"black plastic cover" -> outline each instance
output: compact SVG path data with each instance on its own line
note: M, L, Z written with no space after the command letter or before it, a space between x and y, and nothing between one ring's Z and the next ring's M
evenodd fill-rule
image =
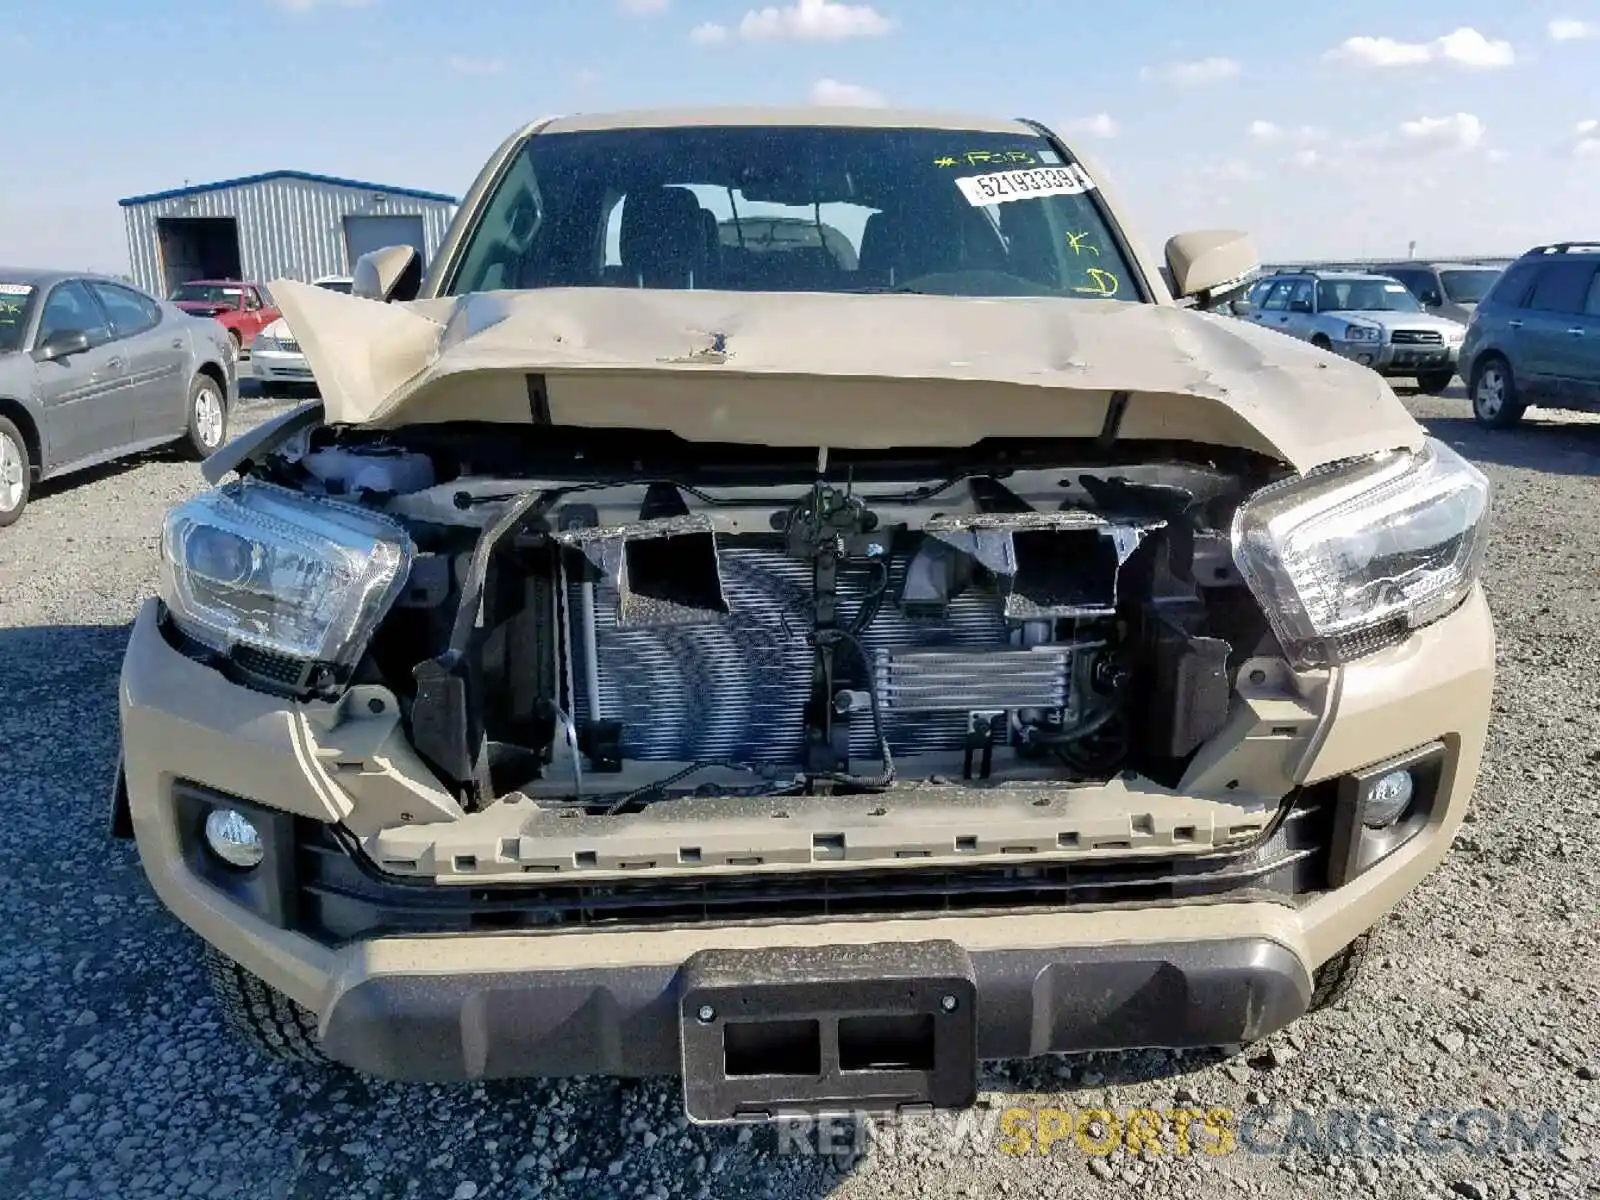
M977 1093L976 982L966 951L949 940L748 951L710 950L694 954L682 967L679 1008L686 1112L699 1123L768 1119L784 1115L964 1108L974 1102Z

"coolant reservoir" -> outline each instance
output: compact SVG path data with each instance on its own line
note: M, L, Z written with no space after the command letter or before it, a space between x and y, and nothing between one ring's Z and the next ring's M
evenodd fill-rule
M433 465L427 455L392 447L331 447L310 453L301 460L301 465L332 494L356 495L361 493L406 494L432 486L435 481Z

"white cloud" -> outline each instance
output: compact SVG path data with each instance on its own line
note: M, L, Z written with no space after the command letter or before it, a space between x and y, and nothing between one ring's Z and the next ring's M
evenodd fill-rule
M1241 72L1241 64L1234 59L1223 57L1209 57L1201 60L1174 63L1159 67L1145 67L1140 70L1140 79L1160 79L1173 83L1185 85L1199 85L1223 81L1237 77Z
M810 99L814 105L853 107L885 107L886 101L880 94L868 88L827 78L818 81L811 87Z
M670 4L670 0L618 0L618 7L626 14L638 16L643 16L657 14L666 10Z
M1199 177L1208 182L1220 184L1233 184L1258 181L1263 178L1261 171L1247 162L1237 159L1226 159L1215 162L1206 162L1199 167Z
M1358 36L1350 38L1324 55L1326 59L1380 68L1420 65L1432 62L1443 62L1470 69L1490 69L1510 66L1515 60L1514 49L1508 41L1490 39L1471 27L1463 27L1429 42L1407 43L1387 37Z
M1402 122L1397 127L1374 137L1343 139L1324 147L1303 144L1281 160L1287 166L1302 169L1337 169L1350 175L1410 166L1422 160L1465 156L1475 151L1494 161L1501 161L1505 153L1486 144L1486 126L1478 116L1463 112L1440 116L1425 116ZM1313 127L1303 127L1294 134L1301 143L1321 141L1326 135Z
M1387 37L1356 36L1348 39L1339 46L1325 55L1328 59L1354 62L1369 66L1384 67L1414 65L1429 62L1434 54L1430 44L1403 43Z
M1120 129L1114 119L1107 113L1102 112L1094 115L1067 121L1063 126L1063 132L1101 139L1110 139L1119 136Z
M501 73L505 66L504 60L496 57L476 57L461 55L452 55L448 60L448 67L455 73L467 75L492 75Z
M1445 117L1423 117L1403 122L1393 143L1398 148L1426 154L1470 150L1479 146L1483 141L1485 130L1483 122L1473 114L1458 112Z
M1570 150L1574 156L1585 157L1593 156L1600 157L1600 119L1584 119L1574 126Z
M729 38L730 34L727 26L714 22L707 22L693 28L689 35L691 42L701 45L715 45L725 43Z
M1303 125L1290 129L1266 120L1258 119L1251 122L1246 128L1246 134L1253 141L1264 144L1270 144L1289 141L1303 144L1320 141L1326 138L1326 131L1312 125Z
M1548 36L1555 41L1585 40L1600 37L1600 23L1574 19L1556 19L1550 21L1547 26Z
M740 36L747 40L796 40L835 41L859 37L883 36L893 30L893 23L870 6L841 3L836 0L797 0L794 4L783 7L771 6L746 12L738 27Z

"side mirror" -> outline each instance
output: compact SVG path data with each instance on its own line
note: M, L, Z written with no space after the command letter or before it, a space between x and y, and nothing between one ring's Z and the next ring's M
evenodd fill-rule
M420 290L422 279L421 257L412 246L391 246L372 251L359 257L353 267L351 295L385 302L414 300Z
M1248 298L1242 296L1229 301L1227 307L1235 316L1244 316L1250 313L1252 306Z
M43 362L62 360L87 351L93 347L87 330L69 330L53 333L38 345L33 355L36 361Z
M1179 298L1195 297L1210 303L1221 295L1245 286L1260 269L1259 255L1249 235L1240 231L1217 230L1183 232L1169 239L1165 248L1166 263L1172 277L1174 294Z

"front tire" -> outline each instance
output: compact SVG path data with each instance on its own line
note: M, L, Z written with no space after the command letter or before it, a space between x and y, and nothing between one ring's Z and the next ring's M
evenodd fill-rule
M1421 392L1431 395L1438 395L1446 391L1455 377L1454 370L1425 373L1417 377L1418 387Z
M1470 393L1474 418L1481 427L1497 430L1509 429L1520 421L1527 406L1518 399L1518 392L1512 370L1507 360L1497 354L1489 354L1475 366L1470 387Z
M33 466L30 460L27 441L14 423L6 418L0 416L0 527L6 527L16 522L21 516L30 496Z
M228 417L227 405L222 386L210 375L201 372L192 380L189 393L189 416L184 448L191 458L204 459L217 450L226 440Z
M317 1018L313 1013L207 944L204 950L206 970L211 988L226 1025L262 1055L282 1061L321 1064L329 1062L317 1040Z

